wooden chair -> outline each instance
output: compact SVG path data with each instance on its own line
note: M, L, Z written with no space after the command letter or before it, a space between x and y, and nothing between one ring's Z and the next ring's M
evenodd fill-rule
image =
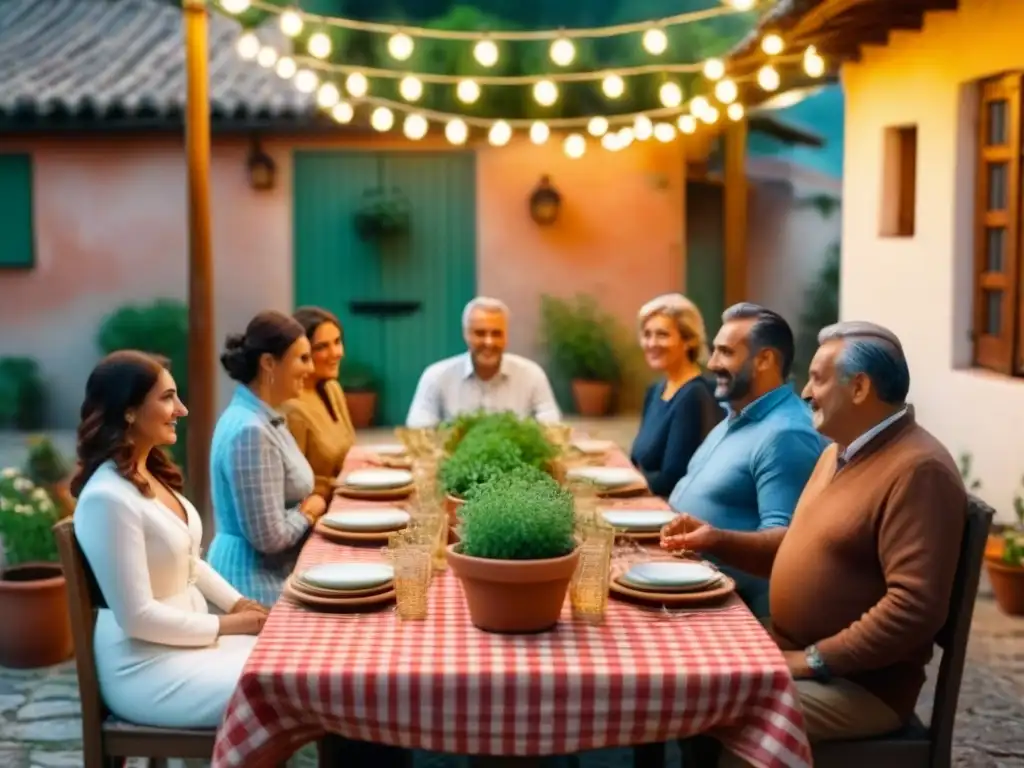
M930 722L926 727L916 715L906 727L896 732L869 739L823 742L813 746L814 768L950 768L954 723L984 551L994 512L985 502L972 495L968 501L968 513L951 598L947 622L936 637L936 644L943 649ZM721 751L721 745L710 737L697 736L682 743L685 765L714 766Z
M84 768L118 768L126 757L150 757L154 767L165 765L168 758L211 758L216 730L177 730L135 725L114 718L104 704L100 693L93 651L93 640L97 611L107 606L91 571L80 549L74 532L72 519L64 519L53 527L67 584L71 622L82 711Z

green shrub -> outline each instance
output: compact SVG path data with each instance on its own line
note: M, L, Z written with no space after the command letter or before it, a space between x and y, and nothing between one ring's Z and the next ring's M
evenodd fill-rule
M48 486L55 485L67 479L71 473L71 468L67 461L49 437L35 437L29 441L29 450L24 473L32 482L38 485Z
M470 499L476 486L514 470L524 465L522 453L516 445L506 440L499 434L482 434L478 437L463 443L457 451L443 462L439 470L440 483L445 492L464 499Z
M533 418L521 419L511 412L487 414L482 412L477 412L457 418L446 425L453 431L445 448L453 453L463 450L474 451L477 441L503 440L515 446L519 451L523 463L543 469L557 455L557 449L548 439L541 425Z
M0 359L0 427L12 428L28 431L41 429L44 425L45 417L45 387L36 361L26 357L10 357Z
M534 467L523 466L494 478L476 487L472 496L461 509L460 552L468 556L504 560L523 560L546 559L564 556L575 549L573 495L558 485L553 479Z
M541 298L541 339L549 360L561 375L568 379L600 381L613 383L619 381L621 372L615 341L617 328L614 318L601 310L595 298L588 295L580 295L571 300L560 299L544 294Z
M104 319L99 330L97 341L101 352L105 355L118 350L131 349L159 355L167 358L182 401L188 404L188 306L177 300L161 299L147 305L128 305L120 308ZM178 441L170 450L174 458L182 467L186 466L187 418L178 424Z
M54 562L58 560L57 544L52 529L59 518L58 508L45 490L39 487L15 468L0 469L0 568L36 561Z

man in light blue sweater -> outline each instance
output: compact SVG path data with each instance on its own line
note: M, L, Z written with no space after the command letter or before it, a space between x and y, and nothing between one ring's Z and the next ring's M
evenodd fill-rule
M739 303L726 310L707 368L716 378L715 397L727 404L728 417L712 430L690 460L687 472L671 493L669 502L674 511L688 514L718 529L752 531L788 526L799 497L827 443L813 426L810 410L787 383L794 356L794 338L787 321L775 312L751 303ZM723 567L736 581L740 595L758 617L768 617L768 580Z

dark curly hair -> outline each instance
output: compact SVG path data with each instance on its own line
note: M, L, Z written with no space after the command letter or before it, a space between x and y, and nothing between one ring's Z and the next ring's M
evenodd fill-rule
M257 378L261 358L263 354L270 354L279 361L295 342L306 334L298 321L283 313L273 310L267 310L257 314L249 323L244 334L232 334L227 337L224 350L220 358L222 366L232 379L242 384L249 385Z
M71 494L77 498L88 481L102 464L112 459L119 475L133 484L140 492L149 497L155 495L149 483L138 473L126 416L130 409L139 407L156 384L162 371L168 368L168 361L161 357L134 350L121 350L109 354L99 362L88 377L85 398L81 408L77 447L78 468L70 483ZM182 472L162 448L156 447L148 453L146 468L161 482L175 491L183 490Z

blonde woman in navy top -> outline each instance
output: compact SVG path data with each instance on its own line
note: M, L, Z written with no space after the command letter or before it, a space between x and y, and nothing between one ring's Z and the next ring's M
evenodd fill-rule
M714 397L712 385L702 376L702 365L707 362L708 350L704 321L697 307L683 295L677 293L659 296L645 304L638 313L640 343L648 366L664 376L647 390L644 401L641 424L632 447L631 460L644 475L653 494L667 498L677 483L686 473L690 459L710 430L724 418L725 413Z

